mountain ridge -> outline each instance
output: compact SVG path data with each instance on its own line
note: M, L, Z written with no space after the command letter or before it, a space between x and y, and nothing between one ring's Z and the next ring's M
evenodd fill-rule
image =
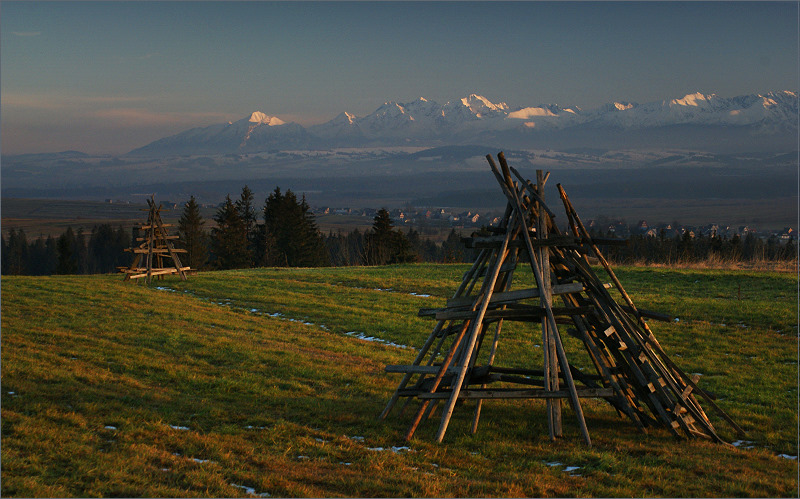
M511 107L504 102L495 103L477 93L441 104L423 97L410 102L386 101L373 112L363 117L344 111L326 123L305 127L258 110L235 122L194 128L155 141L129 152L129 156L171 156L191 154L245 154L277 149L310 149L345 147L417 145L432 147L449 144L494 143L502 147L541 147L549 143L564 147L594 147L606 141L606 146L659 147L696 147L707 145L722 147L748 146L771 149L796 143L798 124L798 92L785 90L727 98L698 92L675 98L641 104L617 100L586 112L575 105L542 104Z

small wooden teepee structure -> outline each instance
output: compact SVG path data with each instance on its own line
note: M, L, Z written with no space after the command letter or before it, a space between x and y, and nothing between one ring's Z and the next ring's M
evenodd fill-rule
M744 432L713 401L714 396L697 387L698 378L686 374L667 356L643 318L662 318L666 316L637 309L583 225L561 185L557 185L572 234L562 234L554 222L554 212L545 204L544 187L549 175L539 170L534 184L508 166L502 152L498 156L502 171L498 169L491 156L486 156L508 203L500 226L489 229L495 234L464 239L468 247L483 249L445 308L420 310L420 315L434 317L438 323L411 365L387 365L386 372L406 374L381 415L384 419L402 396L421 401L405 438L411 439L421 421L429 418L438 402L444 402L437 439L441 443L458 400L476 399L472 430L476 432L483 399L546 399L550 439L562 436L561 399L568 399L586 445L592 445L579 399L586 397L603 398L644 432L648 426L665 426L675 437L700 437L722 442L695 396L701 397L740 433ZM494 363L504 321L520 321L541 324L543 365L524 369L498 366ZM574 326L566 331L581 340L598 374L586 374L570 365L557 325L561 324ZM525 269L532 271L537 287L512 290L512 275ZM597 258L612 280L612 284L603 284L589 265L589 255ZM614 287L625 304L618 304L608 291ZM488 387L495 382L501 387Z
M160 213L161 205L156 206L152 195L147 201L149 208L145 211L149 211L147 222L138 228L145 234L135 239L141 244L125 250L135 254L134 260L130 268L120 268L120 271L125 273L124 280L144 278L149 284L154 276L161 278L165 275L177 274L185 281L190 267L183 267L177 253L186 253L185 249L174 248L172 242L180 238L176 235L168 235L167 228L173 225L163 223ZM141 264L144 257L144 265ZM171 262L173 266L167 266Z

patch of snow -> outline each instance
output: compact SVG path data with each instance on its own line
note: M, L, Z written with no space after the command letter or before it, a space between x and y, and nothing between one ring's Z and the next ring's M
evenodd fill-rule
M744 449L751 449L755 447L755 446L750 444L754 444L754 442L745 440L738 440L734 442L731 444L735 447L741 447Z
M564 469L565 472L571 472L580 469L580 467L578 466L566 466Z
M201 463L214 462L207 459L191 458L194 462Z
M104 425L104 429L109 430L117 430L117 427L109 425L106 425L105 427Z
M389 346L405 349L412 349L412 347L405 345L399 344L379 338L371 336L368 336L364 333L355 331L351 331L344 334L354 337L364 341L377 342Z
M349 466L353 463L347 462L342 462L338 463L341 464L345 466Z
M361 436L355 436L351 437L347 437L354 441L363 442L365 439L365 437Z
M376 447L372 448L368 447L367 450L378 452L382 452L385 451L390 450L395 453L398 454L402 452L412 452L412 448L405 446L394 446L390 448Z
M173 429L178 430L186 431L190 429L191 428L183 426L167 425Z
M270 494L265 492L261 493L257 493L255 489L247 486L231 483L230 485L233 487L239 488L244 490L246 494L253 496L260 497L271 497Z
M299 455L298 454L297 459L302 460L306 460L311 459L307 456L303 455Z
M793 456L785 454L779 454L779 457L785 458L786 459L795 460L799 457L797 456Z
M15 395L16 393L17 392L11 391L6 392L10 395Z

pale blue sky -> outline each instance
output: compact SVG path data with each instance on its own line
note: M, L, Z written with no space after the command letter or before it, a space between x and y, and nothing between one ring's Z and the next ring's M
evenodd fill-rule
M778 90L798 90L798 2L102 2L3 2L0 6L0 93L3 153L42 152L75 149L93 153L121 153L188 128L239 119L256 110L305 125L325 122L344 110L363 117L388 100L407 102L421 96L443 103L473 93L514 106L553 103L590 109L615 100L646 102L679 97L698 91L727 97Z

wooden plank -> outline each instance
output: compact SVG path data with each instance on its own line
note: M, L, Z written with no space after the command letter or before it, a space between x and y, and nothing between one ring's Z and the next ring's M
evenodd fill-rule
M149 254L151 253L156 254L168 254L170 251L170 249L166 248L155 248L141 249L137 248L130 250L134 253ZM188 250L184 249L172 249L171 251L176 253L188 253Z
M538 288L530 288L504 292L494 293L489 304L495 304L503 302L515 302L520 300L537 298L541 295ZM584 289L583 283L574 283L560 284L552 286L552 295L558 295L582 292ZM474 297L461 297L451 299L447 301L447 308L469 306L474 301Z
M635 312L630 306L620 306L624 311L637 316L637 312L640 317L648 318L665 322L671 322L674 320L674 316L643 309L639 309Z
M459 391L458 399L567 399L571 396L568 390L549 391L542 389L506 389L500 388L496 389L486 388L488 389L475 388L473 389L463 389ZM606 398L615 396L613 389L609 388L576 388L577 396L581 398ZM416 396L421 399L444 399L452 397L452 390L444 390L432 393L428 392L414 393L408 393L403 395L410 396Z
M149 278L153 276L173 274L177 274L178 273L177 269L172 268L172 269L154 271L147 273L135 275L130 275L130 279Z
M468 248L497 248L503 243L503 236L474 236L476 237L462 238L462 242ZM570 236L553 236L545 239L534 239L532 242L534 247L557 246L576 245L580 242L577 238ZM509 243L510 247L522 247L524 243L518 239Z
M162 235L158 238L161 239L177 240L181 237L178 235ZM146 241L147 239L143 237L138 237L134 240L139 241Z
M388 365L383 369L388 373L401 373L424 374L435 374L439 373L441 369L441 365L432 365L428 366L418 365ZM447 369L447 373L454 373L458 371L457 369L452 367Z
M484 313L484 319L491 320L495 320L502 319L514 321L535 321L547 316L547 312L543 308L532 306L520 306L513 308L508 308L500 310L489 310ZM478 314L474 311L466 310L459 310L443 309L435 314L436 319L441 320L466 320L475 318ZM589 306L583 307L552 307L552 315L566 317L590 313L594 309Z

